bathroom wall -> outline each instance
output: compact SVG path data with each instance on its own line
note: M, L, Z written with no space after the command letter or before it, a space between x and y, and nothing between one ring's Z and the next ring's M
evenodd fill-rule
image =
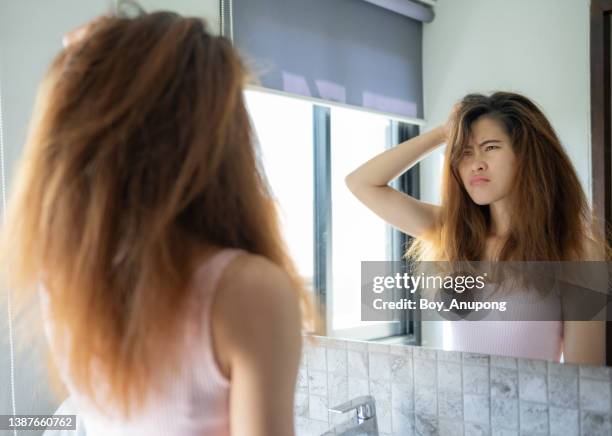
M297 436L319 435L348 416L329 415L327 409L360 395L370 394L375 396L380 435L418 435L490 435L494 436L525 435L612 435L611 416L611 370L606 367L597 367L436 350L424 347L382 344L315 337L316 343L312 345L305 341L296 394L295 412Z
M446 120L454 102L470 92L488 93L498 89L522 93L535 100L542 108L556 130L577 171L590 202L591 195L590 126L589 23L589 0L436 0L435 19L423 25L423 55L424 115L427 125L424 130L429 130ZM426 201L438 204L440 200L440 175L444 147L440 147L421 163L421 197ZM443 348L442 323L424 323L423 328L423 345Z

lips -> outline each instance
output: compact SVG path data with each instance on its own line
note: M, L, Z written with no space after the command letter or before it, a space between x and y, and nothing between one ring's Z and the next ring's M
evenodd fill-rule
M472 177L469 182L471 186L484 184L490 181L490 180L484 177L480 176L474 176L476 177Z

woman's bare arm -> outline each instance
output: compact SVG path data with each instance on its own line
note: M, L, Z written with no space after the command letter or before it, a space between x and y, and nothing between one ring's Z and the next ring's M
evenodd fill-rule
M417 237L432 227L439 212L439 206L424 202L394 189L388 185L391 181L409 169L431 151L445 142L447 135L447 127L443 125L402 143L374 157L346 176L345 181L352 193L365 205L384 220L399 230L409 235Z
M580 364L587 364L600 366L605 364L605 322L601 321L564 321L563 331L563 350L564 362Z
M228 362L231 380L230 401L230 426L232 435L268 436L273 435L293 436L294 432L293 409L296 383L302 347L301 320L298 297L288 276L282 269L263 257L254 255L241 255L227 267L219 284L219 294L213 305L213 321L216 328L217 345Z
M563 328L563 349L564 361L573 363L597 365L605 365L605 321L564 321ZM596 262L593 267L593 272L589 277L589 281L593 284L597 283L597 289L606 289L608 281L607 268L601 269L597 267L598 263L605 260L602 248L598 244L588 239L584 239L584 261L589 262ZM590 272L589 268L585 265L584 270L587 274Z

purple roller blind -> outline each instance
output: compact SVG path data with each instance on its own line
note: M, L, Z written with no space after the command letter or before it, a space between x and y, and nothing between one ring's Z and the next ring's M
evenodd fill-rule
M258 77L262 86L277 90L389 112L404 116L422 118L422 22L361 0L233 0L232 5L234 43L241 51Z

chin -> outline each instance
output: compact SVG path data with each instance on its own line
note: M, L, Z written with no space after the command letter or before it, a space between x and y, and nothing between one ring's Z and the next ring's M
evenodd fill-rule
M491 202L489 201L475 201L474 199L474 203L480 206L487 206L491 204Z
M493 201L491 199L487 198L483 198L482 196L476 197L470 196L470 197L474 203L480 206L490 205Z

